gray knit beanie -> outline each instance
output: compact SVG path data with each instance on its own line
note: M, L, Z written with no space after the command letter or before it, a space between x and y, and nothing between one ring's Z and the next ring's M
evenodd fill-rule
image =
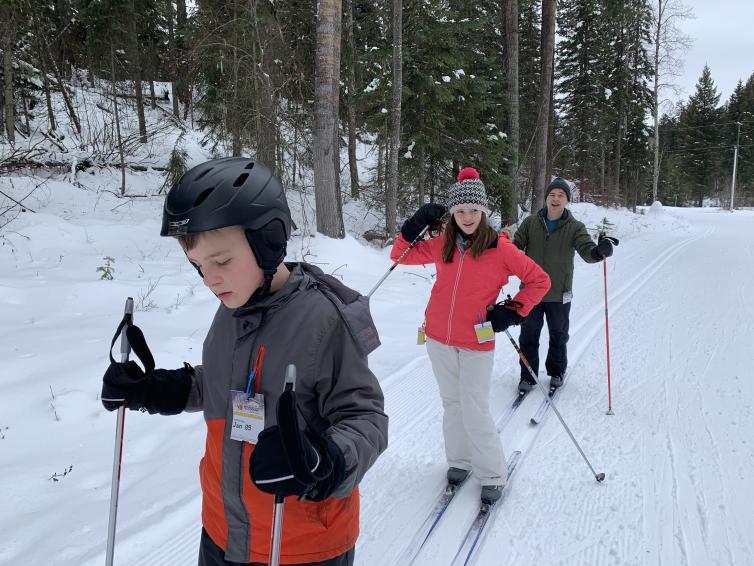
M558 188L564 191L569 202L571 201L571 188L568 182L561 178L556 178L546 188L544 196L546 201L547 197L552 190Z
M458 178L458 182L454 183L450 188L447 204L450 214L463 207L471 207L484 211L489 217L490 213L485 187L480 179L477 170L471 167L465 167L459 173Z

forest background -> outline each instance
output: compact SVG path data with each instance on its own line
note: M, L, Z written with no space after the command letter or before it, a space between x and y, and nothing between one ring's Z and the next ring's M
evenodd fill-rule
M315 194L317 231L332 237L344 237L343 204L351 199L379 212L380 222L364 236L383 242L395 233L400 219L426 201L442 200L459 168L469 165L479 168L500 225L511 225L542 204L542 190L555 174L575 183L575 200L635 208L637 204L748 206L754 205L754 74L739 81L729 98L723 101L706 65L691 96L679 100L676 84L691 39L680 28L694 12L678 0L481 0L473 3L457 0L197 0L4 0L0 5L0 175L27 168L66 169L116 168L122 170L121 195L136 196L141 190L126 186L126 169L165 171L166 187L188 167L185 135L174 136L168 158L148 148L169 130L201 132L201 143L211 156L250 155L272 167L288 188ZM3 202L1 227L22 206L15 200Z

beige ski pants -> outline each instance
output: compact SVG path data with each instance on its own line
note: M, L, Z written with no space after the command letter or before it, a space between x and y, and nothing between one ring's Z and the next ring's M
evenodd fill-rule
M439 388L444 411L443 427L446 455L448 466L472 470L482 485L504 484L506 465L501 441L489 409L489 394L492 369L494 362L494 351L479 351L449 346L427 338L426 347Z

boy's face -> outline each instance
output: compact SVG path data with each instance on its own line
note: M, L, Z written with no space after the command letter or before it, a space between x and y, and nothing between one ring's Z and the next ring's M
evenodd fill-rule
M245 304L251 296L264 282L264 274L259 266L248 242L243 228L239 226L232 226L202 233L193 249L187 252L188 259L202 270L204 284L229 308L236 308Z
M568 201L565 191L558 188L556 188L550 191L546 199L546 204L550 218L559 218L562 214L565 207Z

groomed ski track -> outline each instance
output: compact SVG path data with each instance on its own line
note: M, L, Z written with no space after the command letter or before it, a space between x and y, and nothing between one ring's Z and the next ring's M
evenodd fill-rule
M754 564L752 504L750 483L754 454L745 437L754 429L752 362L744 363L740 351L751 351L754 338L754 299L745 289L754 278L754 215L747 211L721 220L719 211L680 213L691 222L685 232L641 234L621 244L608 262L614 417L604 415L607 407L604 349L604 316L602 266L583 264L578 256L569 348L569 382L557 401L559 409L597 471L607 474L604 484L597 483L551 410L539 427L528 424L542 397L537 388L529 395L501 435L506 454L519 449L524 454L481 551L477 565L635 565ZM357 548L356 565L393 565L445 481L440 401L425 348L415 346L415 359L393 358L385 345L371 357L383 387L390 421L390 446L362 482L361 536ZM121 564L183 565L196 563L200 506L195 492L173 494L170 504L143 510L144 529L119 529ZM479 486L472 477L457 496L416 565L449 564L466 527L478 508ZM415 296L404 297L382 313L402 311L407 327L401 339L413 340L431 284L407 287L398 269L372 299L373 304L415 288ZM493 416L499 416L518 382L517 356L504 336L498 338L491 399ZM171 524L170 511L193 509L176 517L197 516L196 522ZM741 223L748 223L747 240L741 241ZM542 346L540 375L544 374L545 339ZM100 564L102 554L97 552L87 564ZM378 369L397 365L397 369L381 376ZM160 529L151 536L148 526L159 521Z

